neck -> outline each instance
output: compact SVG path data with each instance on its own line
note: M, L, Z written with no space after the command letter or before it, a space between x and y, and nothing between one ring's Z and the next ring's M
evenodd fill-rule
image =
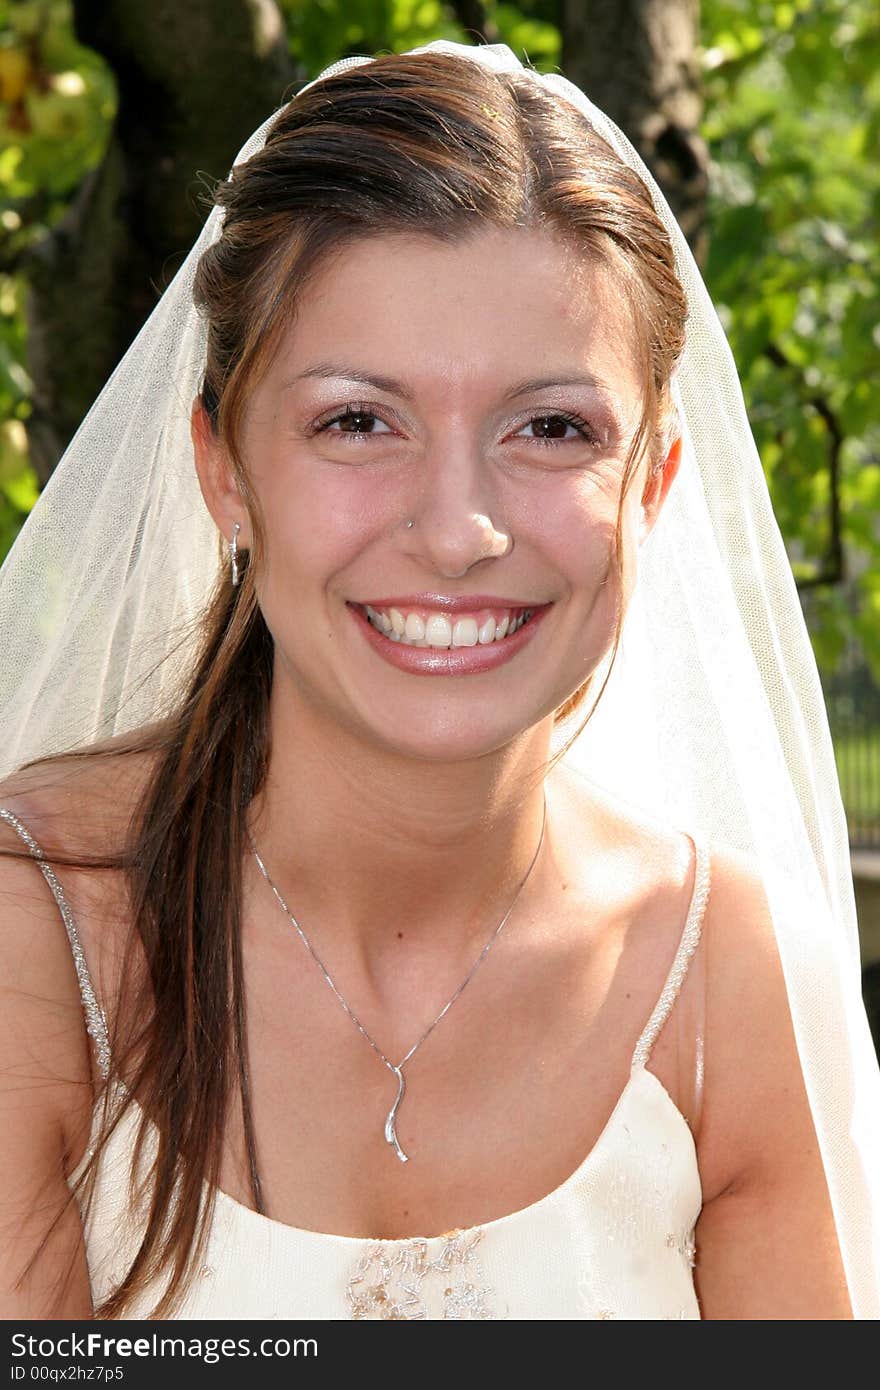
M366 963L393 943L438 941L446 953L472 952L509 907L536 854L544 815L544 785L537 772L549 755L552 717L498 752L458 762L421 761L369 743L335 723L329 727L309 705L301 702L270 710L271 752L267 781L251 812L250 823L259 854L304 931L325 944L342 938ZM541 854L527 887L538 880Z

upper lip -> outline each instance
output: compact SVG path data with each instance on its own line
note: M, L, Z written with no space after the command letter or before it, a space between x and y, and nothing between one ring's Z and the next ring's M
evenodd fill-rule
M484 609L537 608L547 605L535 601L481 594L458 596L453 597L434 593L423 593L409 595L361 600L361 606L368 606L378 609L424 608L452 613L467 612Z

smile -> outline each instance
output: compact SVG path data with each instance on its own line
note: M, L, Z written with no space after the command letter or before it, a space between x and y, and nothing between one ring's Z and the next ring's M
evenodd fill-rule
M411 610L404 612L394 606L385 611L364 604L364 610L372 626L391 640L411 646L444 649L488 645L514 635L533 615L533 609L484 610L458 615L449 615L439 611Z
M438 610L389 607L377 608L372 605L349 603L347 608L372 649L387 663L410 674L429 675L463 675L484 672L511 661L528 644L553 605L549 603L540 606L491 610L477 609L447 613Z

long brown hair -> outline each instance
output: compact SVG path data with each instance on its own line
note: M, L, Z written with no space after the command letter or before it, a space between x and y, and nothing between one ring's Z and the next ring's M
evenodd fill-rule
M621 582L623 499L647 451L652 469L662 464L670 411L669 380L682 351L687 308L667 234L642 181L596 133L577 109L521 72L497 74L455 54L383 55L311 86L279 112L262 150L234 170L214 194L226 213L222 235L202 256L195 283L195 300L207 323L209 341L201 395L215 431L227 448L253 522L253 543L239 588L220 582L205 612L198 657L176 712L104 753L151 752L151 768L123 850L93 864L125 871L130 905L129 952L142 951L146 972L128 971L110 1031L115 1068L128 1067L121 1107L105 1109L97 1145L75 1191L91 1193L102 1148L135 1096L142 1110L137 1142L146 1153L151 1122L159 1134L144 1238L123 1280L96 1310L98 1317L119 1317L160 1278L165 1287L152 1316L172 1316L204 1254L230 1104L241 1104L254 1207L263 1210L248 1083L240 911L246 812L266 777L273 648L252 583L265 549L260 519L238 443L250 395L313 272L355 240L385 232L409 231L452 243L486 226L544 228L611 270L629 306L644 387L642 416L626 460L614 551ZM589 680L556 711L557 722L581 708ZM610 668L588 714L552 760L562 757L596 707L610 676ZM611 665L618 650L623 617L619 611ZM52 862L86 863L60 854ZM95 757L93 746L71 756Z

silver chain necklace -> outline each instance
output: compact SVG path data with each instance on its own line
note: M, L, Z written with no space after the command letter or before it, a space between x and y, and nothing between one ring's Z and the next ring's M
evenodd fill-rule
M456 1001L485 958L511 914L539 856L545 834L547 807L545 794L541 833L536 851L507 911L492 933L480 954L455 992L416 1042L397 1065L393 1064L381 1050L344 998L269 874L248 829L247 833L251 848L257 863L279 904L314 959L328 984L347 1013L367 1041L399 1082L397 1096L385 1121L384 1136L387 1143L393 1147L399 1160L406 1163L409 1159L399 1144L395 1127L396 1116L405 1091L403 1068Z

